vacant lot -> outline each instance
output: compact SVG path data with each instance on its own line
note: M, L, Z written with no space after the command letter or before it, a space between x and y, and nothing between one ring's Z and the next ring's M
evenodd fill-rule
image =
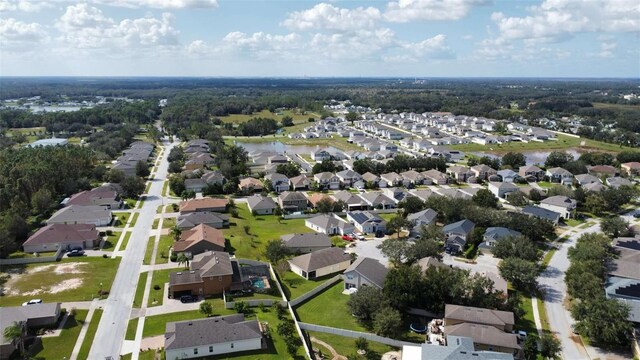
M626 149L631 149L626 147L621 147L620 145L601 142L584 138L577 138L559 134L557 136L558 140L552 141L522 143L520 142L512 142L504 144L489 145L473 144L450 145L451 148L463 151L481 151L495 153L503 153L511 151L516 151L537 150L541 151L548 150L559 150L572 149L588 151L601 150L599 151L619 152Z
M102 283L102 290L109 290L120 262L119 258L114 259L95 257L86 257L78 259L70 259L66 258L59 262L40 264L30 264L25 266L3 267L2 272L2 285L0 292L5 295L1 298L3 306L11 306L18 305L33 298L38 298L46 302L57 301L61 302L76 301L87 301L97 297Z

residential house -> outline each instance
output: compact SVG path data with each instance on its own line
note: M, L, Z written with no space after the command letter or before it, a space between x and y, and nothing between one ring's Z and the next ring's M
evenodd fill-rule
M383 188L387 187L388 184L386 180L382 179L378 176L369 172L368 172L362 175L363 182L364 180L366 184L371 184L373 188L374 187L378 187Z
M418 197L420 200L425 201L434 194L438 195L429 189L413 189L408 192L410 192L412 196Z
M308 190L312 182L306 175L302 174L300 175L289 179L289 182L290 180L292 190L296 191L299 190Z
M291 253L308 253L323 249L330 248L332 245L329 235L321 233L304 233L302 234L292 234L282 235L280 238Z
M331 154L327 149L320 149L310 154L313 160L317 162L321 162L327 160L331 160L332 155Z
M589 174L600 177L602 176L606 176L611 177L618 175L618 170L614 167L610 165L597 165L593 166L587 166L587 170Z
M388 187L389 186L407 186L409 183L408 179L405 183L405 179L400 175L394 172L384 174L380 175L381 179L386 181Z
M398 204L405 199L410 196L414 195L404 188L398 187L392 187L390 188L386 188L382 189L382 193L392 200L393 200L396 205Z
M640 162L629 162L625 163L621 163L621 170L625 172L625 173L629 175L634 176L640 175Z
M582 186L589 184L596 183L601 183L601 180L597 177L593 175L589 174L580 174L575 176L575 179L578 184Z
M564 196L556 195L558 196L552 196L542 200L539 206L544 209L550 210L560 214L561 218L568 219L574 217L577 206L577 201Z
M103 188L96 188L94 189L74 194L65 202L65 206L73 205L88 206L94 205L106 207L108 209L120 209L123 205L123 200L116 191Z
M490 182L488 186L488 190L494 195L499 198L506 198L506 195L513 192L519 191L519 187L512 183L506 182Z
M136 166L137 162L116 162L111 168L111 170L115 170L122 171L125 177L132 177L136 176Z
M335 201L341 201L345 203L347 211L360 210L364 210L368 209L369 205L360 195L354 194L348 191L339 191L333 194L332 196Z
M239 180L239 190L244 194L249 194L255 192L262 192L263 190L263 186L262 182L258 179L251 177L247 177Z
M419 185L423 184L424 180L424 176L420 173L414 170L408 170L410 171L406 171L399 174L404 180L409 182L409 184L415 185Z
M386 232L386 222L381 218L375 214L368 211L354 211L352 212L347 212L347 220L354 224L355 227L362 233L371 233L375 234L379 232Z
M314 179L318 184L319 188L322 189L335 190L340 189L340 179L334 174L330 172L322 172L314 175Z
M278 206L274 200L270 197L260 195L256 194L256 195L251 196L246 199L249 211L253 214L261 215L274 214L277 207Z
M204 224L200 224L189 230L182 232L180 239L173 244L172 252L177 254L184 253L187 257L191 258L196 255L209 251L215 251L217 252L225 250L225 239L222 231Z
M487 180L492 176L497 174L497 171L487 165L483 164L473 166L469 169L473 172L476 179L481 180Z
M499 180L499 181L511 183L515 182L518 178L520 178L519 174L514 171L510 169L505 169L503 170L497 171L496 175L498 176ZM490 181L495 181L493 176L491 176L487 179Z
M480 350L500 352L516 356L521 351L521 347L518 343L518 335L501 331L491 325L486 325L464 322L454 325L445 326L444 333L447 338L452 337L467 337L472 338L475 348Z
M207 251L194 256L189 265L189 270L174 272L170 273L168 290L169 298L176 298L182 295L204 296L217 295L231 289L232 282L240 282L239 267L234 258L233 261L228 253L219 251Z
M379 289L383 289L385 278L388 272L388 269L378 261L372 258L361 256L347 268L342 276L344 283L345 291L356 291L362 286L373 286Z
M338 216L334 214L322 214L305 220L305 226L315 231L316 232L331 235L344 235L353 233L355 229L354 225L346 221Z
M486 229L486 230L483 236L484 245L487 247L493 247L500 240L507 237L514 237L523 235L520 232L503 227L490 227Z
M557 225L559 220L561 216L560 213L540 207L531 205L527 205L522 209L522 213L542 219L550 221L555 225Z
M212 171L206 170L201 177L202 181L207 185L214 185L223 186L226 181L226 179L223 174L219 171L218 170Z
M582 189L586 192L600 192L605 189L604 185L598 182L599 183L590 183L582 186Z
M229 219L228 215L215 212L203 211L196 212L183 214L177 217L176 225L180 230L190 229L201 224L204 224L214 228L219 229L229 225Z
M402 360L514 360L513 355L491 351L477 350L475 346L472 338L466 337L460 337L449 335L446 340L446 344L442 345L438 344L425 343L418 345L404 345L402 348Z
M307 193L306 195L309 203L311 207L315 209L320 202L324 200L324 201L328 201L332 204L336 203L335 202L333 198L329 195L321 193L313 193L311 194Z
M396 207L396 202L381 192L368 192L360 194L360 198L362 198L367 205L372 209L391 209Z
M281 208L286 211L291 212L301 212L307 210L308 205L308 201L304 194L300 192L295 192L285 191L279 195L277 201Z
M617 256L611 260L608 269L608 275L606 283L605 291L607 298L613 298L625 304L629 307L629 313L628 320L640 324L640 265L640 238L619 237L613 240L613 246Z
M515 326L515 321L513 312L507 311L494 310L483 308L457 305L445 304L444 325L445 327L462 323L470 323L484 325L488 325L502 331L511 332Z
M416 236L420 234L421 228L424 226L428 226L436 223L437 218L438 214L435 210L429 208L412 214L407 215L407 219L411 222L413 227L410 232L411 236Z
M32 235L23 243L22 248L25 253L35 253L56 251L60 248L67 249L79 247L84 249L86 248L91 249L100 245L101 239L99 232L94 224L70 224L54 223L41 228Z
M358 173L352 170L342 170L344 171L337 172L336 175L344 187L353 187L355 183L362 180L362 176Z
M475 224L469 220L465 219L457 222L446 225L443 228L443 232L445 235L445 247L450 249L456 252L461 252L466 244L469 236L475 227Z
M179 206L179 210L181 214L185 214L195 212L203 212L207 211L214 212L226 212L229 204L229 200L225 198L208 198L194 199L181 202Z
M10 307L6 306L0 307L0 359L6 359L21 358L15 352L19 350L20 346L19 339L6 338L4 335L6 329L12 326L16 323L20 325L24 333L30 332L35 333L38 329L55 327L61 315L61 303L41 303L27 306L18 306Z
M60 209L53 214L46 222L48 224L90 224L96 226L107 226L111 224L113 218L111 210L103 206L97 205L90 205L86 206L76 205L71 205Z
M164 351L167 359L177 359L200 358L204 356L223 355L233 353L264 349L267 345L263 340L262 327L257 319L245 320L244 314L234 314L200 319L172 322L167 322L164 339Z
M559 183L563 185L571 185L573 181L573 174L567 170L560 167L554 167L556 168L547 169L545 175L549 177L550 182L555 183Z
M521 177L525 178L528 182L533 182L542 181L545 175L545 171L536 166L532 165L525 166L521 166L518 173Z
M467 182L471 178L475 177L474 173L467 167L456 165L447 168L446 173L454 179L459 182Z
M448 176L445 174L437 170L433 169L429 170L428 170L421 173L425 179L426 180L424 181L429 180L431 184L440 185L446 185L448 182Z
M308 280L312 280L318 278L331 274L344 271L351 265L351 256L338 247L330 247L328 248L319 250L298 256L288 260L291 271Z
M282 174L278 173L272 173L265 175L264 180L271 183L273 190L277 193L281 193L290 190L291 185L290 181L288 177Z
M184 181L185 189L188 191L192 191L196 193L204 191L202 190L207 187L207 185L202 179L198 178L193 178L191 179L185 179Z
M285 156L281 154L278 154L268 157L268 160L267 160L269 164L285 164L289 162L289 159Z
M621 187L622 186L627 186L632 187L633 183L629 180L625 178L619 177L610 177L605 180L606 184L611 187L615 189L617 189Z
M204 168L215 164L215 160L211 156L210 154L206 153L192 153L185 162L184 166L186 170L195 170Z

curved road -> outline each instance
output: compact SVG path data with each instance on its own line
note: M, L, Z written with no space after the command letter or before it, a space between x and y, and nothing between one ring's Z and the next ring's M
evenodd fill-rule
M550 329L556 334L562 345L562 358L571 360L576 359L589 359L589 356L579 336L573 334L572 327L574 322L569 311L564 305L564 300L567 295L567 288L564 280L565 274L569 266L568 249L574 246L578 238L585 233L600 232L600 225L597 223L589 227L583 229L575 228L564 234L569 235L569 239L560 244L560 246L551 259L546 269L538 279L539 284L544 294L544 303L546 310Z
M163 181L167 176L168 165L167 158L170 151L177 143L170 143L164 141L165 150L145 201L142 207L139 211L140 215L132 231L131 238L122 258L101 318L89 355L89 359L106 359L110 357L114 359L119 359L120 353L132 306L139 275L157 208L161 203Z

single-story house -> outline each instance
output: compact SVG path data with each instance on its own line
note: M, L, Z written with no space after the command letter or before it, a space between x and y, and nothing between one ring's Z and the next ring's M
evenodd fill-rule
M452 336L457 337L467 337L472 338L476 349L501 352L513 355L518 353L522 348L518 343L518 335L502 331L490 325L484 325L466 322L462 322L454 325L445 326L444 331L446 337L448 338Z
M539 205L541 208L553 211L560 214L561 218L568 219L574 217L577 206L577 201L564 196L556 195L558 196L552 196L542 200Z
M499 198L504 198L510 193L514 192L519 191L519 187L509 182L490 182L488 186L488 190L494 195Z
M61 303L41 303L26 306L4 307L0 307L0 359L9 359L14 352L19 349L19 339L10 339L4 337L4 331L15 323L19 324L23 327L23 331L27 331L28 329L35 330L42 328L50 328L56 326L61 314Z
M368 206L373 209L391 209L396 207L396 201L393 199L387 196L381 192L367 192L359 195L359 197L363 199Z
M522 209L522 213L542 219L550 221L554 224L558 225L557 224L561 216L560 213L540 207L531 205L527 205Z
M606 184L611 187L615 189L617 189L621 187L622 186L633 186L633 183L629 180L625 178L619 177L610 177L605 180Z
M180 240L174 243L172 249L173 253L185 253L189 258L207 251L215 251L217 252L225 250L225 239L222 231L204 224L200 224L189 230L183 232L180 237Z
M626 163L622 163L621 165L621 169L629 175L640 175L640 162L628 162Z
M215 212L202 211L204 212L200 212L190 213L178 216L176 226L182 230L186 229L190 229L200 224L204 224L212 227L218 229L222 228L229 225L229 219L228 215Z
M308 253L323 249L330 248L332 245L331 241L328 235L320 233L305 233L301 234L292 234L282 235L280 238L291 253Z
M354 211L352 212L347 212L347 220L354 224L354 225L360 232L365 233L376 233L382 231L382 232L386 231L386 222L381 218L375 214L368 211Z
M24 252L28 253L57 251L58 248L68 249L78 247L91 249L99 245L101 240L99 233L95 225L89 224L68 224L54 223L41 228L28 238L22 245Z
M313 181L309 180L307 176L303 174L300 175L295 177L293 177L289 179L291 186L291 187L294 191L297 190L308 190L312 182Z
M226 212L229 204L229 200L225 198L202 198L200 199L193 199L186 201L182 201L179 206L179 210L181 214L196 212L202 212L206 211L217 212Z
M448 176L445 174L435 169L425 171L420 173L422 174L425 179L425 184L446 185L448 182Z
M601 183L600 179L597 177L593 175L589 174L580 174L575 176L575 179L579 185L583 186L588 184L595 183Z
M610 165L596 165L594 166L587 166L587 169L588 173L593 175L600 176L614 176L618 175L618 170L614 167Z
M245 320L243 313L207 318L166 323L164 340L164 347L167 359L177 359L200 358L204 356L222 355L231 353L258 350L266 346L263 340L262 327L257 319Z
M483 236L483 240L486 246L492 247L501 239L508 237L514 237L523 235L520 232L503 227L490 227L486 229L486 230Z
M496 175L500 178L500 181L505 182L513 183L514 182L520 177L520 175L514 171L510 169L502 169L504 170L497 171ZM491 175L489 178L490 182L491 181L493 177Z
M355 229L354 225L346 221L338 216L334 214L322 214L305 220L305 226L319 233L322 233L330 235L343 235L353 233Z
M92 205L96 205L103 206L109 209L120 209L123 205L123 201L115 190L103 188L96 188L94 189L74 194L65 203L66 206L73 205L87 206Z
M515 321L513 312L466 306L447 304L445 304L444 327L464 323L471 323L492 326L499 330L504 331L511 332L515 324Z
M97 205L90 205L86 206L76 205L72 205L62 208L57 211L47 220L46 224L89 224L97 226L107 226L112 223L113 216L111 210L103 206Z
M450 360L454 359L459 360L512 360L515 358L511 354L480 350L476 349L472 338L449 335L445 345L425 343L417 345L404 345L402 348L402 360Z
M365 183L366 184L370 184L374 186L372 187L378 187L383 188L388 186L388 184L386 180L382 179L378 176L369 172L366 173L362 175L362 179Z
M256 214L261 215L270 214L274 214L275 211L278 205L276 203L272 198L256 194L256 195L251 196L246 199L249 211Z
M190 179L185 179L184 181L185 189L188 191L192 191L198 193L198 192L202 192L204 188L208 186L205 181L199 178L192 178Z
M407 219L412 223L413 227L411 230L411 235L417 235L420 233L422 226L427 226L435 224L438 214L435 210L429 208L415 213L407 215Z
M386 267L378 261L374 259L366 257L359 257L356 261L351 264L345 271L343 275L345 290L358 289L362 286L374 286L380 289L382 289L384 285L384 281L388 271Z
M308 280L310 280L346 270L351 265L351 256L338 247L331 247L298 256L288 260L291 271Z
M260 192L263 190L263 186L262 182L258 179L251 177L247 177L239 180L239 188L242 193L246 194L254 192Z

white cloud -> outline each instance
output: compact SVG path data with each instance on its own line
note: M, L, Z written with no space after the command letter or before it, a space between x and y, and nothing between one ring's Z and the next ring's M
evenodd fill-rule
M382 28L373 30L362 30L350 33L339 33L329 34L317 33L312 36L310 43L311 51L319 56L326 56L335 59L363 60L377 56L391 48L398 47L399 43L393 31L387 28Z
M601 58L613 58L614 56L614 52L617 47L618 44L615 42L602 42L600 48L600 52L594 55Z
M202 8L218 8L218 0L91 0L92 3L117 7L136 8L146 8L169 9Z
M163 13L160 19L149 17L133 19L127 19L117 22L113 19L105 16L100 9L84 4L80 4L67 7L65 12L56 23L56 27L61 31L60 39L68 46L86 49L100 49L117 52L123 48L132 48L158 46L169 46L178 44L177 37L179 33L172 25L174 18L171 13Z
M226 53L242 53L243 55L260 59L268 59L292 57L296 55L296 51L301 45L301 36L295 33L290 33L286 35L276 35L259 32L250 35L238 31L229 33L223 38L221 46L215 50Z
M339 8L327 3L321 3L308 10L292 12L288 16L281 24L289 29L303 31L315 29L324 29L336 31L347 31L367 29L373 28L378 20L381 18L381 12L376 8L370 7L366 8L360 7L352 9Z
M53 5L44 0L0 0L0 12L17 11L32 12L36 12L41 10L45 8L53 7Z
M35 45L37 45L47 38L46 32L43 26L37 23L27 23L11 18L6 19L0 19L0 44L2 48L6 50L9 49L15 50L22 49L30 49Z
M437 0L399 0L397 1L392 1L388 4L384 15L385 19L391 22L397 22L402 23L415 21L434 20L458 20L467 16L471 9L475 6L489 4L488 0L451 0L447 1Z

